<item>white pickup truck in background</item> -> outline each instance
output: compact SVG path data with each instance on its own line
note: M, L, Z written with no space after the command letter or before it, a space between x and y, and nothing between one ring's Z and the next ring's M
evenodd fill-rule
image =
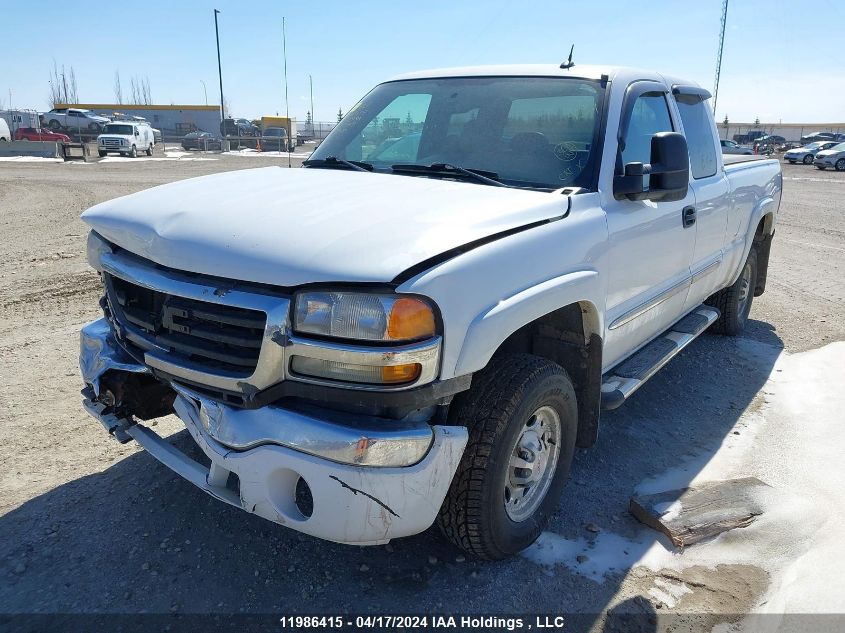
M82 329L80 361L88 410L121 442L134 439L170 468L222 501L308 534L343 543L374 544L423 531L436 521L450 541L476 556L493 560L513 555L536 539L563 492L575 448L596 442L601 408L617 408L674 355L707 329L732 336L743 330L754 296L762 294L783 182L777 159L724 164L706 90L682 79L625 68L534 65L451 69L405 75L379 85L347 114L301 169L268 168L224 173L169 184L97 205L82 215L89 225L88 260L104 279L103 318ZM156 434L143 421L173 412L180 417L207 459L199 463Z

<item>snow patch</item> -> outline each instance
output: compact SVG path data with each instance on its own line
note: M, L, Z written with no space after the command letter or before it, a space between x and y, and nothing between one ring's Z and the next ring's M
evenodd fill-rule
M64 159L38 156L7 156L5 157L0 157L0 161L5 162L38 162L59 163L64 162Z
M660 577L654 579L655 587L650 588L648 593L657 600L669 608L674 608L682 597L686 594L692 593L692 591L685 583L678 581L674 581Z
M760 409L743 414L733 429L741 429L740 436L728 432L717 453L693 457L682 466L639 484L635 492L647 494L686 487L695 483L753 476L772 486L755 492L764 513L748 527L725 532L713 539L677 551L662 534L643 528L634 541L604 531L591 543L581 538L573 541L546 531L523 555L551 573L559 563L598 582L611 571L642 567L655 572L668 569L680 572L695 565L712 569L721 564L751 565L769 572L770 588L760 600L756 611L770 613L844 613L845 595L841 587L842 571L845 567L845 453L845 342L836 342L819 349L796 354L780 353L762 390ZM743 355L772 356L771 346L746 340L739 345ZM668 605L683 596L656 582L652 596ZM670 513L681 510L671 504L660 510ZM589 559L579 564L577 556L586 555Z

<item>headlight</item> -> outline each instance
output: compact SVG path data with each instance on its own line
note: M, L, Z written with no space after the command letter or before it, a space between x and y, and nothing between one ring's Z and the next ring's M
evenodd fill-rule
M98 272L102 272L101 257L104 253L113 253L112 246L94 231L90 231L87 240L86 255L89 265Z
M307 292L297 295L295 305L294 330L301 333L344 339L371 341L404 342L429 338L435 335L435 319L432 307L420 298L400 295L347 292Z
M302 354L294 352L291 358L291 371L302 376L363 384L396 386L418 382L429 382L435 378L440 344L436 331L433 307L421 298L402 295L352 292L318 291L301 293L296 297L293 330L298 333L348 340L358 343L371 342L387 342L397 344L391 347L363 348L352 345L337 343L327 347L325 353L313 354L313 348ZM319 341L308 345L319 346Z

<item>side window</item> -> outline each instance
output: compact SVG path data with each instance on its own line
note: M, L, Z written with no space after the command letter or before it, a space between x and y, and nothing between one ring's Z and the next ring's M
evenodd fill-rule
M697 100L692 103L678 99L677 103L683 125L690 158L690 169L694 179L698 179L713 176L717 170L717 160L709 114L705 100Z
M639 96L634 104L628 129L625 138L625 147L621 154L622 164L633 162L650 163L651 159L651 137L658 132L674 131L672 124L667 102L663 93L649 92ZM644 189L648 189L649 177L647 174L644 178Z

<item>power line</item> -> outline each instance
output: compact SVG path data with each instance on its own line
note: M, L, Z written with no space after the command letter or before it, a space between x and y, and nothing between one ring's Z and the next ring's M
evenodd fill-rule
M714 86L713 109L715 116L717 102L721 67L723 53L726 21L728 6L728 0L723 0L721 18L721 23L715 78Z

